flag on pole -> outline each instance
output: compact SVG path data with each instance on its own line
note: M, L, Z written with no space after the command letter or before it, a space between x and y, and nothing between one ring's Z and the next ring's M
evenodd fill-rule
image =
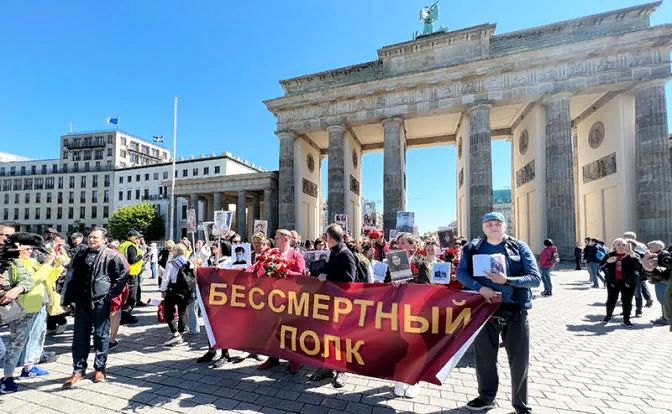
M114 118L110 117L106 117L104 120L104 123L107 124L113 124L118 125L118 117Z
M153 136L153 142L158 143L163 143L164 140L164 136Z

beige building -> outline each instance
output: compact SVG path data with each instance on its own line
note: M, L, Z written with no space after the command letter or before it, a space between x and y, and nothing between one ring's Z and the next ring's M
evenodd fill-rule
M22 231L40 232L47 227L53 227L62 232L74 231L80 227L107 226L107 220L114 209L114 168L166 162L170 159L169 151L125 132L115 130L71 133L61 136L59 158L53 159L0 162L0 208L2 221L16 223Z
M378 49L377 60L280 81L285 95L264 102L276 118L280 152L279 189L279 226L298 229L306 237L314 237L318 230L313 217L317 211L320 177L319 159L328 157L328 198L330 222L337 213L360 219L361 156L372 151L384 152L384 225L386 233L395 226L397 211L406 211L406 152L409 148L442 145L457 145L457 233L469 237L479 237L483 215L493 209L492 184L492 139L512 140L513 213L515 234L539 253L544 238L553 238L563 256L571 258L575 241L587 235L609 240L626 230L635 230L643 240L660 239L672 241L672 178L664 87L670 77L670 47L672 43L672 25L651 26L649 17L661 3L652 3L503 34L495 34L496 24L486 24L428 35ZM354 222L353 233L359 234L360 222Z

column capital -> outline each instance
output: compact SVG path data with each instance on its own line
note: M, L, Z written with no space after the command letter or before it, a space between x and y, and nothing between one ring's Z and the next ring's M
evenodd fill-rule
M555 101L561 99L569 99L575 94L571 92L560 92L558 93L550 94L545 96L541 99L541 103L544 105Z
M490 110L493 106L493 102L488 101L484 101L484 102L477 103L468 107L465 111L467 115L470 115L473 111L481 109L485 109Z
M281 139L296 139L298 136L294 130L288 129L280 129L282 130L278 130L274 133Z
M399 126L403 124L404 120L404 118L399 116L395 116L387 118L386 118L382 120L382 124L384 128L388 123L393 123L399 125Z
M328 133L345 133L346 129L345 125L341 123L333 123L326 126L326 129Z
M667 77L666 78L650 80L648 81L639 82L632 87L630 91L633 93L635 93L643 89L649 88L651 87L666 86L670 79L671 78Z

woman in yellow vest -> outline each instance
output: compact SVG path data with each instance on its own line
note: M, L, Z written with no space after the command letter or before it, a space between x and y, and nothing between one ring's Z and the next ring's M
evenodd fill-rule
M123 310L122 308L121 324L137 323L137 318L131 314L136 305L139 282L139 276L143 269L144 264L143 257L144 252L141 249L138 243L142 235L135 228L128 231L127 239L119 247L121 254L125 257L128 264L130 277L128 279L129 295Z
M48 372L33 365L38 362L42 353L46 331L46 305L48 301L46 281L53 269L51 265L54 259L53 253L46 257L45 262L41 267L31 256L34 247L41 246L43 240L40 236L28 233L16 233L7 242L15 244L19 257L13 260L8 275L11 281L12 289L5 293L4 299L15 298L24 310L25 315L9 324L10 332L10 338L6 353L3 359L4 370L3 377L0 383L0 393L9 393L17 391L18 387L13 378L14 371L18 364L23 366L21 377L25 378L48 375Z

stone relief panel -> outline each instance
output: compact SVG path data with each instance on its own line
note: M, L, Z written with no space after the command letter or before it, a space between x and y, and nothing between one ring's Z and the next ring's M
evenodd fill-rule
M307 162L307 168L310 173L314 172L315 166L315 162L314 158L312 154L308 154L307 157L306 164Z
M458 154L458 159L461 159L462 156L463 142L461 135L458 140L457 152Z
M358 195L360 194L360 184L359 182L354 176L350 175L350 191Z
M305 178L304 177L302 181L303 193L312 197L317 198L318 194L318 185L309 180Z
M520 155L524 155L526 153L529 146L529 134L526 128L520 135L518 144L519 150Z
M525 184L534 180L535 178L535 160L533 159L527 164L521 168L516 172L516 188L518 188Z
M358 167L358 162L359 158L357 153L356 150L353 150L352 153L352 163L354 168L357 169Z
M464 178L464 170L465 169L461 168L458 176L458 180L459 184L458 183L458 188L460 188L463 186Z
M589 144L591 148L595 149L599 148L604 140L605 134L605 128L602 122L598 121L591 126L588 136Z
M616 173L617 169L616 153L614 152L606 156L587 164L582 167L583 171L583 183L585 184Z

